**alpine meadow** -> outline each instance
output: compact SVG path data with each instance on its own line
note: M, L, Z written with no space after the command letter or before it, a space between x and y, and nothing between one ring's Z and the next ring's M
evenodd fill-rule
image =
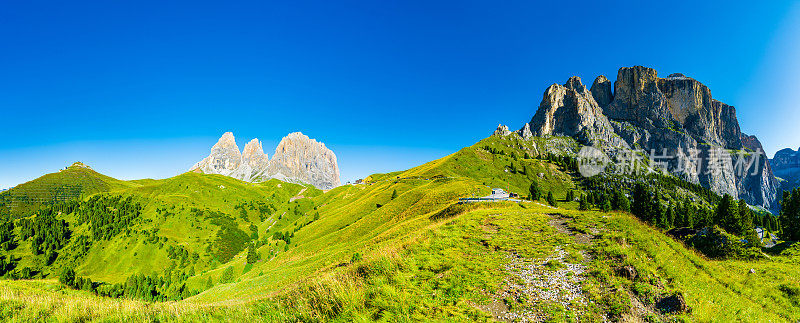
M729 3L578 3L570 5L540 2L472 3L220 3L145 3L1 4L0 24L6 45L0 64L7 77L0 80L5 138L0 147L0 239L0 322L800 322L800 155L797 124L800 5L784 0L755 7Z

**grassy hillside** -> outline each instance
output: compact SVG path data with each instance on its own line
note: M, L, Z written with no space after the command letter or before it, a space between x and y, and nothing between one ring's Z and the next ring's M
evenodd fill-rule
M546 142L533 143L493 136L444 158L405 171L369 176L362 185L347 185L325 192L310 187L276 181L254 184L222 176L190 173L164 180L142 182L110 192L84 196L77 211L59 214L73 234L51 265L43 265L42 255L32 255L31 239L21 241L9 254L19 259L18 268L34 267L37 280L0 280L0 314L21 321L45 318L56 320L278 320L282 321L451 320L510 320L593 321L616 320L783 321L800 319L796 262L792 252L757 261L711 261L624 212L577 211L578 203L563 200L568 191L582 192L572 173L537 156ZM179 294L184 300L153 303L96 296L90 292L68 289L54 280L62 268L74 267L77 276L113 284L125 283L133 273L170 278L171 286L184 286L190 293ZM141 206L141 211L108 239L94 239L96 222L82 220L87 204L128 199ZM560 200L558 209L539 202L457 205L457 198L487 195L492 187L501 187L524 195L533 180ZM686 313L663 313L655 303L678 293L692 310ZM120 219L124 204L101 207L100 215ZM247 245L252 245L257 260L248 262ZM621 274L621 268L633 269L635 276Z
M80 162L76 163L56 173L47 174L34 180L19 185L7 191L0 193L0 219L10 216L17 217L26 215L42 206L87 196L93 194L138 186L139 184L115 179L98 173Z

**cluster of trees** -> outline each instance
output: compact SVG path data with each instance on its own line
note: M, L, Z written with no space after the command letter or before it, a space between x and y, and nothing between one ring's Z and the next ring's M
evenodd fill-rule
M10 273L16 268L17 264L14 260L11 255L5 256L7 255L0 255L0 276L4 276L9 273Z
M737 201L731 196L726 194L716 206L716 211L712 220L714 225L718 225L730 233L740 236L745 236L754 230L754 214L744 200Z
M294 232L284 232L278 231L273 234L272 239L276 241L281 240L285 241L287 245L291 244L291 240L294 236Z
M94 283L91 279L82 277L78 277L75 272L72 268L64 268L59 274L58 280L64 285L65 285L74 289L84 290L94 292L99 284Z
M631 212L644 221L658 227L665 229L669 229L675 227L691 227L698 228L712 225L714 218L711 209L700 207L696 207L689 201L674 203L670 202L662 203L663 197L658 191L654 192L649 189L646 184L641 183L637 183L634 187L632 194L633 201L631 207Z
M175 216L175 213L171 211L174 210L174 206L170 209L165 208L167 207L162 208L160 207L156 209L156 214L160 216L163 219L165 219L169 217Z
M199 259L200 255L196 252L190 252L183 246L178 246L176 247L171 245L167 247L167 255L169 259L177 261L181 266L185 266L191 263L196 263Z
M649 173L647 174L626 176L610 175L605 174L582 179L583 186L588 190L599 190L603 191L610 187L617 187L632 190L635 183L641 183L646 185L655 191L670 192L674 192L682 189L691 192L711 204L717 204L722 197L702 185L688 182L675 177L656 173Z
M784 191L781 203L781 210L779 214L780 219L779 223L782 231L782 239L795 241L800 240L800 189L795 189L791 191Z
M527 167L524 165L520 168L512 161L509 167L508 168L510 173L515 174L527 175Z
M260 258L260 257L257 252L256 249L255 245L253 243L249 243L248 246L248 250L246 258L247 263L249 264L253 264L257 262Z
M630 211L631 205L630 201L625 192L621 190L605 190L599 191L589 191L589 193L580 198L580 202L579 206L580 210L589 210L595 208L599 209L605 212L608 212L614 210L627 212Z
M127 228L136 219L141 215L142 205L130 196L125 197L119 196L98 195L92 197L87 201L82 203L77 213L77 219L79 223L91 223L92 238L97 241L102 240L109 240Z
M545 196L537 181L533 181L529 188L529 199L533 201L539 200L544 197L545 201L550 205L554 207L557 207L557 202L554 196L550 190Z
M485 150L491 153L491 154L500 155L504 155L506 154L504 150L495 148L488 145L486 145L482 148ZM526 155L527 157L527 154Z
M727 194L720 198L713 209L704 207L697 207L689 200L675 202L669 201L663 202L662 196L657 192L650 191L645 184L639 183L634 186L631 212L644 221L663 229L682 227L699 228L717 226L723 229L728 233L745 238L749 244L755 246L761 244L754 229L756 225L762 225L767 224L768 227L777 227L778 220L770 215L761 215L753 212L744 200L737 201L731 196Z
M35 255L45 255L45 265L50 265L58 256L57 252L61 249L68 243L72 233L67 222L63 220L57 219L55 214L50 211L43 211L32 218L21 219L19 223L20 229L21 240L31 239L31 252Z
M552 206L555 207L557 207L557 201L556 201L552 192L548 192L548 194L546 198L547 203Z
M545 159L554 164L564 169L569 172L574 172L572 173L578 172L578 162L577 158L568 156L560 155L549 153Z
M175 277L168 275L165 277L153 274L148 276L141 274L134 274L127 279L123 287L125 297L140 299L148 301L177 301L194 295L197 292L191 292L186 287L185 278L182 274Z
M14 235L14 228L15 228L13 219L0 224L0 250L5 251L9 251L15 249L17 245Z
M250 222L247 211L246 204L240 204L235 206L234 205L234 209L238 209L239 211L239 216L242 220L246 222Z
M32 279L35 275L34 271L28 267L18 268L20 258L15 259L12 255L0 255L0 276L9 279Z
M155 274L150 275L136 274L130 276L125 283L119 284L112 284L93 282L90 278L78 277L73 268L64 268L59 274L59 282L71 288L76 289L89 291L101 296L116 298L123 298L137 299L154 302L155 301L177 301L197 294L197 291L190 291L186 286L186 280L188 277L184 274L174 272L163 277Z
M251 236L239 228L238 224L234 218L218 211L206 210L198 210L197 213L202 214L214 225L219 226L214 243L209 247L213 247L211 253L219 262L223 263L227 262L246 247L245 244L251 240Z

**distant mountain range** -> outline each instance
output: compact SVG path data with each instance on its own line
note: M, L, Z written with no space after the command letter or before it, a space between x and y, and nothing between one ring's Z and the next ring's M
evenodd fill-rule
M271 161L264 152L259 139L253 139L245 145L244 149L241 153L231 132L225 132L211 150L210 155L193 166L190 170L210 174L219 174L250 182L259 182L274 178L289 182L309 184L321 189L331 189L340 185L340 176L336 155L322 143L308 137L299 132L291 133L281 140Z
M775 156L770 161L775 176L778 177L781 182L781 190L790 190L794 188L800 187L800 147L797 151L787 148L776 152Z

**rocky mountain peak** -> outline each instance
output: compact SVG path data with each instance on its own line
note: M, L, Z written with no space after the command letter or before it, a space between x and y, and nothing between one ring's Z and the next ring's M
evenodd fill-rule
M323 189L329 189L340 185L340 179L337 159L334 153L323 144L299 132L294 132L283 138L277 147L269 166L268 176L281 179L293 179L312 184Z
M603 114L603 110L595 100L592 94L582 83L579 77L573 76L564 85L554 84L548 87L543 95L543 98L535 114L529 123L524 126L519 132L523 137L529 137L528 132L536 136L572 136L584 143L592 145L602 142L611 143L615 145L626 145L616 137L607 117Z
M91 167L83 163L78 161L79 162L75 162L68 168L79 168L92 169Z
M276 178L286 181L311 184L319 188L329 189L339 185L339 172L336 157L325 145L298 132L287 135L280 143L271 161L263 150L262 143L257 139L253 139L244 146L243 152L239 151L235 138L231 132L225 132L211 150L211 154L207 157L193 166L190 170L210 174L218 174L232 177L246 181L256 182Z
M753 136L746 135L741 132L734 107L712 98L709 88L697 80L680 73L674 73L665 78L659 78L656 70L642 66L620 68L612 89L611 82L604 76L597 76L588 92L579 77L572 77L564 85L554 84L547 88L536 112L530 122L516 133L526 139L535 136L569 136L586 145L602 146L612 153L632 147L648 152L652 150L660 152L665 149L674 159L667 162L674 167L679 163L679 156L685 156L686 152L699 151L701 156L709 156L714 148L727 151L762 151L760 142ZM760 152L757 159L743 175L734 174L734 165L741 164L751 153L731 157L731 164L726 164L721 172L707 172L706 165L698 172L675 174L688 181L701 184L720 194L729 194L746 200L752 204L772 208L777 194L777 183L766 157Z
M611 82L603 75L599 75L594 81L592 85L590 90L594 98L600 107L606 107L613 101L612 86Z
M239 150L238 146L235 141L235 138L232 132L225 132L220 138L217 142L212 148L225 149L231 148L236 150L238 151Z
M786 148L776 152L774 157L769 161L776 176L782 179L781 190L785 191L800 187L800 148L796 151L790 148Z
M245 146L242 154L243 158L266 157L267 157L263 150L261 142L256 138L255 138L248 142Z
M796 151L790 148L786 148L776 152L772 160L771 159L772 164L775 169L779 169L800 168L800 148Z
M571 76L568 80L564 85L566 88L571 89L579 93L583 93L586 91L586 87L582 84L580 77L576 76Z
M494 135L506 136L511 134L511 132L507 126L500 124L499 124L496 130L495 129Z

